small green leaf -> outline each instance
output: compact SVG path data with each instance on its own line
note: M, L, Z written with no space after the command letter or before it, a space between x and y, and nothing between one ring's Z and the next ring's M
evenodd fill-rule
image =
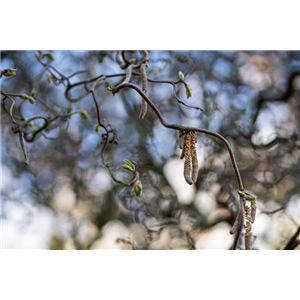
M129 63L132 64L136 63L137 59L135 58L131 58L133 59L130 59Z
M54 58L51 52L49 52L43 55L48 58L49 58L50 61L54 61Z
M30 97L29 96L25 94L21 94L20 97L21 99L26 100Z
M5 69L2 71L2 75L6 76L7 77L11 77L16 75L16 73L17 69L7 68L9 69Z
M90 120L90 117L87 111L85 110L81 110L80 113L81 117L85 120Z
M35 99L33 97L29 96L28 99L28 100L32 105L35 104Z
M33 88L31 92L31 96L34 98L35 98L37 93L35 88Z
M245 198L245 200L249 201L253 201L257 199L257 197L256 196L252 194L248 194L248 196L246 193Z
M135 167L133 163L129 160L127 159L123 159L123 160L126 164L132 168L136 169L135 168Z
M37 51L35 53L36 58L39 59L40 57L40 53L41 52Z
M134 191L137 198L140 198L142 194L142 190L143 188L142 184L140 180L137 180L134 184Z
M178 76L179 76L179 80L182 81L184 81L185 77L183 73L184 72L179 71Z
M60 108L56 106L54 106L53 109L56 114L60 115L62 112Z
M134 169L131 167L127 165L121 165L121 166L123 169L128 171L134 173L135 169Z
M186 87L186 94L187 98L193 97L192 96L192 88L188 85L184 86Z
M70 104L67 109L67 112L68 114L72 112L72 106Z
M48 73L47 78L48 83L55 82L53 81L57 78L54 76L49 74Z
M100 132L101 128L99 124L96 124L95 126L95 130L98 134Z

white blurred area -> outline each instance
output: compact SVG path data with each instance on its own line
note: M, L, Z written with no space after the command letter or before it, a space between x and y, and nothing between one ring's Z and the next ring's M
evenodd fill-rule
M0 252L0 299L7 300L44 300L48 299L48 250L2 250Z

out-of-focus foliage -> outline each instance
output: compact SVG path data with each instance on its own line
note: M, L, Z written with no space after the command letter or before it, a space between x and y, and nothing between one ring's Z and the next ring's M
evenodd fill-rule
M90 116L89 120L84 120L77 114L70 118L68 127L65 119L58 119L53 128L45 133L50 140L41 135L32 143L26 143L30 165L25 165L18 137L11 129L10 117L3 108L1 114L2 136L1 145L2 165L3 248L94 249L114 248L127 249L185 249L230 248L233 238L229 233L236 214L237 188L228 153L222 144L204 135L198 135L199 176L196 185L188 186L183 178L183 163L180 159L177 132L164 128L150 109L142 122L138 117L141 99L137 92L126 90L112 97L104 82L96 91L102 117L118 131L118 145L111 143L107 148L106 157L118 178L129 180L131 175L120 167L124 160L137 161L143 190L141 198L128 198L128 188L113 183L107 170L101 163L101 133L95 132L96 112L91 94L74 104L72 110L85 110ZM254 249L299 249L300 163L299 159L300 147L300 52L190 51L150 51L148 76L153 79L166 79L177 81L180 70L191 88L192 98L183 85L178 91L178 96L191 106L200 106L206 113L180 105L174 97L172 85L148 83L148 95L161 111L168 122L200 127L215 131L226 137L233 147L246 189L258 196L258 215L253 227ZM37 61L33 51L2 51L1 56L1 70L10 68L17 69L15 77L1 77L1 89L8 92L30 95L32 91L45 101L54 112L68 112L69 103L64 96L65 86L53 84L53 79ZM72 83L102 74L123 73L115 59L115 51L52 51L53 65L65 76L81 70L87 70L71 78ZM46 113L40 105L27 102L21 107L25 118ZM82 86L72 91L72 96L81 95L84 90ZM111 85L118 84L119 77L106 80ZM41 126L42 120L33 122L32 126ZM139 79L134 77L133 82L140 85Z

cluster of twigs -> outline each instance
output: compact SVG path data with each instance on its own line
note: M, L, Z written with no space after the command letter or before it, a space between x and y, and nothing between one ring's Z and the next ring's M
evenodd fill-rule
M58 113L47 105L47 103L37 96L35 91L32 91L30 95L11 93L1 90L3 108L10 115L13 132L19 135L20 145L23 151L26 165L28 162L28 156L24 141L31 143L38 137L42 135L47 138L43 131L50 130L55 121L60 120L66 122L75 114L80 114L83 119L89 119L88 112L84 110L76 111L72 111L72 104L79 101L90 94L92 95L97 115L97 123L95 129L97 132L102 134L102 142L101 159L103 164L109 172L113 181L121 185L134 188L137 196L137 189L142 190L142 186L139 180L138 166L136 162L130 162L134 166L128 171L132 172L132 178L127 183L116 178L105 156L105 152L109 143L118 144L117 131L101 117L101 113L98 100L95 92L102 82L106 82L109 78L118 77L123 77L122 82L114 86L108 85L107 89L114 95L125 89L131 89L138 93L141 97L141 106L139 119L143 120L149 107L153 110L161 124L167 128L178 131L183 135L180 138L180 148L183 149L181 157L185 159L184 168L184 177L188 184L192 184L197 181L198 171L198 166L196 146L197 138L196 133L200 133L208 135L218 139L224 144L229 154L235 175L240 197L240 201L236 220L230 233L236 234L232 249L236 249L244 224L245 213L249 222L248 209L245 209L247 195L244 189L242 181L235 157L234 153L228 141L221 135L217 133L206 129L176 124L171 124L166 121L160 111L151 99L147 96L148 83L164 83L173 85L174 97L179 104L204 112L202 108L189 105L177 97L176 86L181 84L185 86L187 93L187 97L190 97L192 92L191 88L184 80L183 74L180 74L178 81L158 80L153 80L147 76L147 67L150 59L148 51L139 51L142 57L138 62L137 58L128 60L126 51L116 51L116 60L125 72L114 74L105 75L103 74L93 78L71 83L70 78L78 74L87 71L80 71L68 76L64 75L51 64L54 58L51 52L45 53L37 52L36 57L38 61L45 69L49 74L49 80L56 85L65 85L65 97L69 101L70 105L67 111ZM45 114L35 116L25 119L22 113L22 106L27 102L40 105L45 109ZM71 94L72 90L80 86L84 87L84 91L80 96L73 98ZM32 122L41 118L44 122L42 126L32 129ZM139 77L142 84L142 88L131 82L133 76ZM246 235L250 237L251 229L247 221ZM251 243L249 237L247 241L248 249ZM7 99L11 102L9 108L7 106ZM254 218L252 215L251 219L253 224Z

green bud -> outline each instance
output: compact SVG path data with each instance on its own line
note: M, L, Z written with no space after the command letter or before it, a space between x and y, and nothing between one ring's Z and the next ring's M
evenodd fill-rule
M254 201L258 198L253 194L251 194L247 192L238 191L238 194L243 197L244 197L245 200L250 201Z
M35 53L36 58L39 59L40 59L40 53L41 52L37 51Z
M95 126L95 130L98 134L100 132L101 128L99 124L96 124Z
M17 69L7 68L9 69L4 69L2 72L3 75L7 77L11 77L16 75L16 73Z
M184 132L180 130L178 133L178 137L181 138L183 136Z
M68 114L72 112L72 106L70 104L67 109L67 112Z
M53 109L56 114L60 115L62 112L60 108L56 106L54 106Z
M186 94L187 98L193 97L192 96L192 88L188 85L184 86L186 87Z
M129 160L127 159L123 159L124 162L129 166L134 169L135 169L135 167L133 163Z
M128 165L121 165L121 166L123 169L128 171L134 173L135 169L131 167Z
M35 99L33 97L29 96L28 99L29 102L33 105L35 103Z
M180 71L179 70L178 77L179 75L179 80L182 81L184 81L185 77L183 73Z
M113 87L112 86L108 86L107 89L107 90L112 91L113 91Z
M82 119L86 120L90 120L90 117L87 111L86 110L82 110L81 109L80 114L82 118Z
M54 79L53 76L48 74L47 77L48 84L49 82L50 84L53 80Z
M54 61L54 58L51 52L49 52L43 55L48 58L49 58L50 61Z
M31 96L34 98L35 98L37 93L35 88L33 88L31 92Z
M137 61L136 58L132 58L129 62L131 64L137 63L135 62Z
M29 96L25 94L21 94L20 97L21 99L26 100L30 97Z
M247 195L245 195L245 200L250 201L255 201L257 198L255 195L251 194Z
M136 197L140 198L142 194L142 190L143 188L142 184L140 180L137 180L134 184L134 190Z
M34 127L34 123L35 122L31 121L27 123L27 126L32 127Z

